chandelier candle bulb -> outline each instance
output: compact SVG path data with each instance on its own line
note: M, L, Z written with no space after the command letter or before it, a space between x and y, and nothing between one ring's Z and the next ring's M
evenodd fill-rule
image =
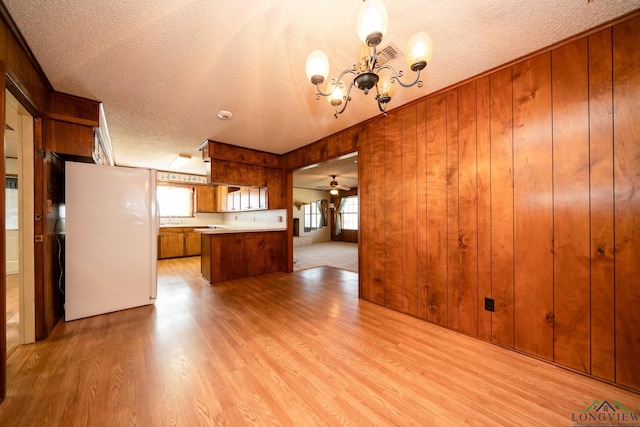
M321 50L314 50L309 56L307 60L306 67L306 71L308 79L314 84L320 84L324 82L329 74L329 61L327 55Z
M389 76L384 76L380 81L378 87L379 89L380 103L388 103L395 94L395 85L392 78Z
M405 55L408 66L414 71L422 70L430 61L433 55L433 44L429 35L424 32L416 32L409 40L407 44L406 54Z
M370 46L378 45L386 33L388 25L388 16L386 8L382 0L365 0L360 8L358 16L357 25L358 35L363 42Z
M342 104L343 100L343 94L342 90L340 86L336 86L332 93L327 97L328 101L332 106L336 107Z

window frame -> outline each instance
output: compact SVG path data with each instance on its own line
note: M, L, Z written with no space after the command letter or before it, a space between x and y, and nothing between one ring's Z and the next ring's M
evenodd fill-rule
M323 227L322 220L322 210L321 201L320 200L304 204L303 205L303 228L304 232L310 232L319 229ZM315 210L310 207L315 205Z
M339 214L341 215L341 229L344 230L354 231L358 231L359 227L359 199L357 194L352 196L346 196L342 199L348 200L344 207ZM353 222L355 222L355 228L351 228ZM347 215L348 221L345 221L345 214ZM349 208L355 208L355 210L346 210ZM355 221L351 217L353 214L355 217Z

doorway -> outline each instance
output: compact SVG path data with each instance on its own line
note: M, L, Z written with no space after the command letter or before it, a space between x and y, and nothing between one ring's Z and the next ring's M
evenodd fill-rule
M5 91L5 124L4 139L6 176L5 180L6 286L6 358L10 356L20 344L35 342L34 271L34 228L33 224L34 212L34 145L33 118L9 91Z
M292 215L293 223L298 223L298 233L294 232L293 243L293 272L326 265L358 273L358 226L359 222L358 205L358 156L356 152L327 161L293 171L293 202Z

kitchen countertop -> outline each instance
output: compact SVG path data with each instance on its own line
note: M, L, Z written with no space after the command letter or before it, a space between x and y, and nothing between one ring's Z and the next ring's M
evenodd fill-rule
M272 227L258 228L234 227L227 227L223 228L222 227L218 228L198 228L194 229L195 232L199 232L203 234L217 234L240 233L262 232L279 231L286 231L286 228L276 228Z

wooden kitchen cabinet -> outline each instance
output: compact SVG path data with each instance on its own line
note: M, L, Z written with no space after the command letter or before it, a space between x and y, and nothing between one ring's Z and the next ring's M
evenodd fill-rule
M193 227L169 227L165 228L161 228L158 235L158 259L194 256L200 255L201 251L201 233L195 232Z
M158 259L172 258L184 256L184 233L160 233L158 236Z
M195 232L185 232L184 235L184 256L191 256L200 255L201 251L201 233Z
M212 213L217 212L217 206L215 194L215 187L211 186L195 186L196 196L196 212L201 213Z
M285 249L286 231L268 231L266 232L226 233L214 234L202 234L201 274L203 278L210 283L214 283L280 271L286 271Z
M48 141L49 145L48 150L52 152L76 156L91 158L92 156L94 144L94 127L57 120L47 120L49 136Z

